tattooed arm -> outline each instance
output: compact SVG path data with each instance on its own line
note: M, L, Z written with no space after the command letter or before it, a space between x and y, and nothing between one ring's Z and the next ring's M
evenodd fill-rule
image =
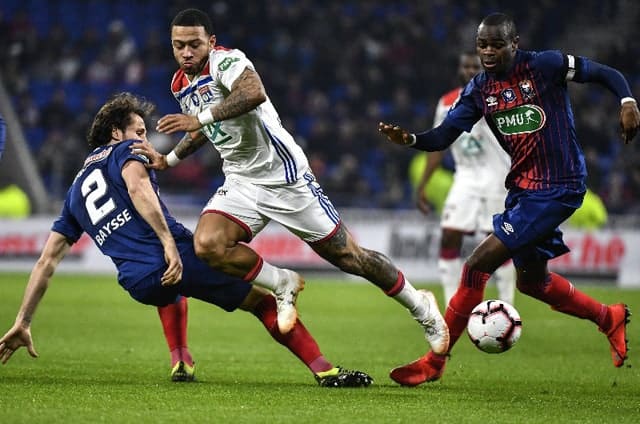
M204 125L236 117L249 112L257 107L267 99L265 90L259 75L253 70L246 68L233 84L229 95L220 103L199 113L198 115L171 114L163 117L158 121L157 130L163 133L170 134L179 131L195 131L199 129ZM181 156L176 152L179 158Z
M253 70L246 68L233 84L229 96L221 103L211 108L212 117L214 122L225 120L239 116L249 112L257 107L267 99L266 92L259 75Z

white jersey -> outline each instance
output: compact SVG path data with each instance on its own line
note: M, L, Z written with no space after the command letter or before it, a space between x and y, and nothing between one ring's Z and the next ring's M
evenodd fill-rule
M483 118L473 126L470 133L465 132L450 146L456 167L454 178L456 182L471 190L504 197L506 195L505 178L510 169L511 159L496 140L484 118ZM440 124L444 119L451 107L458 99L462 88L457 88L442 96L437 105L434 121L434 127Z
M243 115L204 126L202 130L223 158L223 171L226 176L233 175L239 179L256 184L265 185L291 184L299 180L308 170L308 161L305 154L288 132L281 124L280 119L269 98L255 109ZM182 70L178 70L174 75L171 86L172 91L184 114L194 115L205 109L222 102L229 94L234 82L246 68L255 70L253 64L242 51L218 46L210 52L209 61L199 76L189 81Z

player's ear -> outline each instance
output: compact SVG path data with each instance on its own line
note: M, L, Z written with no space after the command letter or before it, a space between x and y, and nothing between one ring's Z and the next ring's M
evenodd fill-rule
M513 38L512 43L512 48L514 51L518 48L519 40L519 36L517 35Z
M114 126L115 127L112 127L111 135L111 139L113 140L120 141L122 140L122 135L123 135L122 131Z
M215 35L211 35L209 39L210 46L208 47L211 49L213 49L215 47L216 43L216 37Z

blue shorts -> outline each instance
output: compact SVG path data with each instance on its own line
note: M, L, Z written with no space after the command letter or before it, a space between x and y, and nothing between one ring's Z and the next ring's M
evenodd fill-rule
M178 246L183 264L183 272L182 279L178 284L166 287L161 285L161 278L166 268L159 269L142 280L127 289L130 295L140 303L158 306L164 306L175 302L179 296L192 297L216 305L229 312L239 308L251 289L251 284L241 279L216 270L210 267L196 256L192 241L185 242L179 242Z
M505 201L505 211L501 214L497 214L493 216L494 235L500 239L510 251L515 266L520 267L528 262L549 260L570 251L563 241L562 233L558 227L563 222L580 206L586 191L573 190L562 188L532 191L517 188L509 191Z

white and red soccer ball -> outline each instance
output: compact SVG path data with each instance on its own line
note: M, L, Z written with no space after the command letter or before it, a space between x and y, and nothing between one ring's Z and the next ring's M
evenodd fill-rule
M468 334L471 340L478 349L488 353L500 353L509 350L517 341L521 335L522 323L520 316L517 310L510 304L500 300L485 300L476 306L472 311L468 322L467 329Z

